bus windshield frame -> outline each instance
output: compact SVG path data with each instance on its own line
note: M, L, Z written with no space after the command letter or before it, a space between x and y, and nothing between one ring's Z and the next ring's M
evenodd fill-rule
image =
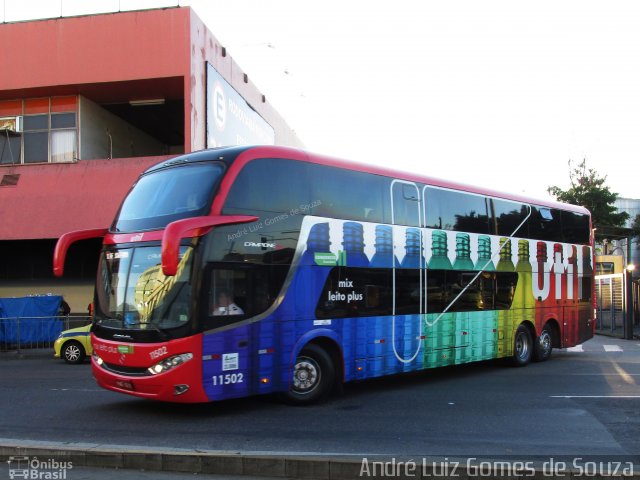
M208 214L218 185L225 172L225 165L221 162L199 162L191 164L172 166L143 174L126 196L111 227L111 232L138 232L162 229L176 220Z

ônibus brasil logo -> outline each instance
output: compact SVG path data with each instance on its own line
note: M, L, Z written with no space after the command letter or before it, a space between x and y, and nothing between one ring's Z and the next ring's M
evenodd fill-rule
M42 461L36 457L20 456L10 456L7 461L9 468L9 475L10 479L21 479L56 480L63 480L67 479L67 470L71 470L73 466L71 461L61 461L49 458Z

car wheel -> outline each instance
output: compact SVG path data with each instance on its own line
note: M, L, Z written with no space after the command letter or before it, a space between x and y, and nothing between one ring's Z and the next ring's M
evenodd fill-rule
M335 372L335 368L331 359L325 350L316 345L310 344L305 347L297 357L293 368L291 385L287 397L290 403L301 405L305 405L326 399L330 392L334 382Z
M514 366L521 367L527 365L530 361L532 357L533 344L531 335L529 330L525 325L520 325L516 331L514 338L514 347L512 359L512 363Z
M86 356L84 348L79 342L75 341L69 341L64 344L62 348L62 356L67 363L72 364L78 364L83 362Z
M546 324L540 335L536 341L534 346L533 357L534 361L540 362L545 361L551 356L553 345L553 339L551 329Z

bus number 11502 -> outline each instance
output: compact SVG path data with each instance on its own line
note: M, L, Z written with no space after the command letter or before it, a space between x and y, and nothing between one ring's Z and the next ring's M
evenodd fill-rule
M243 383L243 373L238 373L236 374L229 374L221 375L223 374L217 375L212 377L214 387L215 386L222 385L226 385L239 383Z

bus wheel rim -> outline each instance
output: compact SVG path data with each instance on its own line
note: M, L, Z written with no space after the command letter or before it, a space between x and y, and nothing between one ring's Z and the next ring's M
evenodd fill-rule
M529 350L529 346L527 341L526 336L523 332L518 335L516 341L516 355L520 358L526 358L528 354Z
M541 333L539 341L540 345L542 351L545 352L549 351L551 348L551 336L549 332L545 330Z
M313 359L306 357L300 357L297 361L294 367L293 382L294 390L299 393L307 394L314 390L318 386L320 379L320 369L317 363Z
M547 330L543 330L541 334L540 335L540 350L544 353L551 351L551 335Z

